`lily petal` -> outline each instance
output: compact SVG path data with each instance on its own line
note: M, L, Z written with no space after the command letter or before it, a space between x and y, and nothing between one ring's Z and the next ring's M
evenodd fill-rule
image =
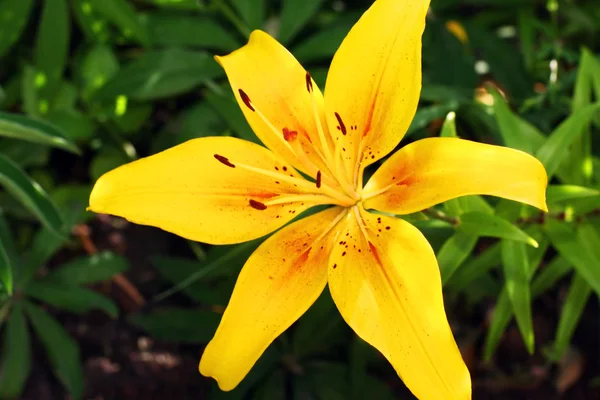
M324 170L325 149L322 144L331 145L324 117L323 97L318 87L292 54L267 33L255 30L250 36L248 44L226 56L214 57L224 68L239 105L251 127L264 144L295 167L314 178L318 170ZM309 160L319 168L309 169L291 140L297 140ZM323 139L319 135L319 126L325 129Z
M363 198L369 198L364 202L364 207L397 214L406 214L413 213L454 198L467 195L491 195L525 203L546 211L545 192L548 179L544 168L540 161L528 154L518 150L453 138L428 138L411 143L394 154L377 170L365 187Z
M155 226L189 239L214 244L230 244L258 238L277 229L311 206L328 203L327 196L307 194L314 186L264 147L232 137L208 137L193 140L152 156L122 166L103 175L96 183L90 196L90 209L95 212L120 216L138 224Z
M328 282L333 299L345 320L361 338L376 348L384 355L413 394L421 400L456 399L471 399L470 375L452 335L444 309L440 274L434 253L424 236L414 227L403 220L384 216L355 211L356 216L349 214L334 246L329 263Z
M406 132L416 111L421 88L421 38L425 25L425 17L430 0L377 0L364 14L351 30L334 56L327 78L325 92L326 115L330 132L344 149L342 153L346 167L358 183L359 178L356 161L362 161L362 168L380 159L394 149Z
M214 377L221 389L227 391L235 388L270 344L305 312L314 302L324 289L327 279L327 261L332 245L332 236L329 232L345 212L342 208L335 207L298 221L284 228L267 239L249 258L238 277L233 294L214 337L206 348L199 365L200 372L204 375Z

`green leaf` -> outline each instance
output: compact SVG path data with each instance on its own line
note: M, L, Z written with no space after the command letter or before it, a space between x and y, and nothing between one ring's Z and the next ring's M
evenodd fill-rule
M493 237L518 241L522 242L534 247L538 247L537 241L528 235L516 226L504 219L491 214L487 214L478 212L470 212L460 216L460 222L458 229L468 234L489 237Z
M120 70L114 77L95 93L94 99L99 100L112 99L120 95L140 100L150 100L168 97L186 92L194 88L207 79L212 79L223 75L223 71L220 67L208 53L200 51L173 49L147 51L138 58Z
M575 274L573 278L566 297L564 300L556 333L555 341L552 353L552 358L556 361L560 360L570 342L574 332L578 324L587 303L592 292L592 288L581 275Z
M581 225L575 230L569 224L550 219L545 222L544 228L552 244L557 250L587 282L593 289L596 293L600 294L600 269L596 267L600 264L600 238L595 228L590 223L585 223Z
M77 110L72 109L70 110L55 110L46 115L46 120L60 129L68 139L74 142L90 140L96 131L96 127L93 122L92 118Z
M445 285L458 268L467 258L472 252L477 242L478 238L476 235L469 234L459 230L457 230L442 246L437 254L437 258L441 274L443 284Z
M318 10L323 2L323 0L306 0L302 1L294 0L284 0L281 15L280 26L280 30L277 37L280 42L284 44L288 43L309 21Z
M318 299L298 321L293 332L292 345L292 353L298 360L302 360L318 354L336 346L345 338L345 333L347 329L332 299L329 290L325 289Z
M63 221L57 209L44 190L34 181L17 165L9 159L0 154L0 185L21 201L26 208L39 218L43 225L57 233L61 234L63 227Z
M135 38L142 44L146 45L150 43L148 32L140 22L133 6L129 1L123 0L89 0L89 8L103 16L120 28L123 35L128 38Z
M536 156L545 166L549 179L556 173L559 167L569 154L567 150L571 144L583 134L593 118L600 109L600 103L596 103L582 108L577 111L572 113L566 120L562 122L537 151Z
M37 73L35 80L36 88L39 93L39 103L38 108L42 114L46 114L49 110L49 106L60 85L63 73L67 62L69 47L70 24L66 0L45 0L40 23L38 28L36 44L34 52L34 56Z
M24 388L26 382L31 370L31 351L30 336L23 311L23 307L20 303L16 303L11 307L10 315L4 333L2 356L0 368L0 398L4 399L19 398Z
M493 268L499 265L501 255L499 243L495 243L477 256L466 261L462 266L449 280L448 284L454 291L468 290L470 284Z
M126 258L117 254L108 251L104 251L90 256L85 256L77 258L69 262L50 272L44 279L47 280L72 285L84 285L109 280L115 275L124 272L129 268L129 264Z
M107 43L112 34L109 24L108 19L98 11L98 8L92 6L89 0L71 0L70 3L76 20L81 30L85 35L88 41L95 43Z
M456 128L456 113L454 112L449 112L446 117L440 133L440 137L447 137L458 138L458 136Z
M79 71L81 75L79 79L82 87L83 95L86 99L105 84L116 74L119 69L119 63L113 51L109 46L103 45L96 45L90 49L83 59Z
M45 311L31 303L27 302L25 306L26 311L30 318L31 323L45 348L56 375L74 398L79 399L83 398L84 384L84 377L78 344L64 329L58 322Z
M76 154L80 154L79 150L74 142L66 138L62 131L55 126L47 122L26 117L19 115L0 112L0 136L18 139L40 144L54 147L69 151Z
M572 185L549 185L547 189L546 196L547 202L550 204L557 203L574 199L598 196L600 195L600 191L595 189L580 186Z
M260 29L263 24L266 12L265 5L265 0L232 0L231 2L241 16L251 29Z
M0 209L0 287L3 287L7 294L11 295L13 290L13 273L18 262L19 262L17 253L13 239L12 233L3 214L1 207Z
M571 264L562 256L557 256L544 268L536 275L532 283L531 288L532 295L534 298L546 291L553 288L558 281L572 270Z
M331 59L334 54L351 28L357 17L351 14L351 18L344 17L333 24L326 27L309 36L292 49L294 56L304 64L317 61Z
M481 196L475 195L470 195L468 196L463 196L446 201L443 205L445 211L453 216L459 216L469 212L476 212L488 214L494 214L494 208L489 205Z
M237 274L247 259L264 239L259 239L236 245L219 246L212 248L202 266L199 262L163 257L154 257L152 262L162 275L172 282L175 286L155 297L153 301L159 301L177 292L181 291L194 300L210 303L209 298L222 298L222 295L216 296L199 283L203 280ZM227 303L228 297L222 300ZM207 297L207 291L210 296Z
M524 151L530 154L534 154L546 140L545 136L534 126L511 111L508 105L504 99L496 89L490 86L488 89L494 98L494 109L500 132L505 145L509 147Z
M32 0L3 0L0 4L0 28L0 57L1 59L19 39L27 23L34 1Z
M530 265L524 244L510 240L503 240L501 244L501 251L504 274L506 279L505 288L517 321L518 326L529 354L533 354L534 350L534 337L532 315L530 285L529 286L530 272Z
M86 288L73 285L64 284L59 282L53 282L49 280L40 280L31 282L25 287L25 293L30 296L55 307L76 313L83 314L95 309L104 311L104 312L115 319L118 315L118 308L112 300L96 292Z
M134 314L129 317L129 322L134 325L144 330L154 338L161 341L180 343L198 343L202 344L207 343L212 339L222 315L210 311L195 309L165 308L146 313L142 313Z
M226 52L232 51L240 47L239 41L227 30L213 18L205 17L194 15L169 14L164 12L155 12L143 16L142 21L149 33L150 41L154 46L168 46L181 47L186 46L197 47L216 50Z

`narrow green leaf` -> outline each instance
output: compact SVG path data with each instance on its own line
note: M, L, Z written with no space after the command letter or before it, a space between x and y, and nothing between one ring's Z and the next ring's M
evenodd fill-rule
M11 296L13 289L13 273L18 262L19 262L17 253L13 239L12 233L3 214L2 208L0 210L0 285L3 286L6 292Z
M581 275L575 274L573 278L566 297L563 304L556 333L556 337L552 354L552 358L557 361L561 358L563 354L570 342L574 332L578 324L582 314L592 292L592 288Z
M531 355L534 351L534 337L532 317L531 298L529 281L530 277L530 266L526 251L525 244L510 240L503 240L501 244L501 250L504 273L506 281L505 285L507 294L516 318L518 326L527 348Z
M570 272L572 268L570 263L562 256L557 256L543 269L535 276L531 286L532 297L536 297L555 286L556 282Z
M0 367L0 398L4 399L19 398L24 388L26 382L31 370L31 351L30 336L22 306L20 303L15 303L11 308L9 318L4 333L2 356Z
M587 222L578 227L576 231L569 224L550 219L545 222L544 228L551 241L552 244L557 250L587 282L593 289L596 293L600 294L600 268L596 267L600 264L600 257L598 253L600 250L600 238L595 228Z
M284 0L281 15L279 36L277 36L279 41L284 44L288 43L304 26L319 9L324 0L306 0L302 1L294 0Z
M184 343L198 343L203 344L209 342L214 334L221 318L221 315L210 311L193 309L165 308L152 311L149 313L140 313L131 315L128 319L130 323L146 331L155 339L167 342Z
M149 36L144 26L141 24L133 6L129 1L123 0L89 0L90 13L93 10L118 26L125 37L130 38L135 38L141 43L146 45L150 43Z
M69 285L45 280L31 281L25 288L25 293L34 298L58 308L77 313L83 314L95 309L101 310L105 312L110 316L114 318L118 317L118 308L112 300L96 292L86 288L73 285Z
M52 316L42 309L29 302L25 303L25 309L30 318L31 323L45 348L50 361L57 376L70 393L76 400L82 398L84 389L84 377L79 348L77 343Z
M466 261L449 280L448 284L453 290L457 291L468 290L470 284L496 266L500 265L500 258L501 256L499 243L495 243L477 256Z
M180 291L181 291L194 300L202 302L208 302L207 294L212 296L211 292L206 290L204 286L198 285L202 280L216 277L229 276L239 271L249 256L258 246L265 239L259 239L236 245L220 246L211 250L206 259L203 265L193 261L162 257L154 257L153 264L163 276L172 282L174 286L168 290L158 295L154 299L155 302L162 300Z
M458 138L458 134L457 133L455 119L456 121L456 114L455 112L452 112L448 113L444 121L441 132L440 133L440 137L449 137Z
M32 0L3 0L0 4L0 28L0 58L4 56L19 39L27 23L34 1Z
M569 154L567 150L572 143L580 137L585 132L585 128L588 127L592 119L600 111L600 103L596 103L582 108L577 111L572 113L566 120L561 123L538 150L535 155L544 165L550 179L557 171L562 162L566 159Z
M80 154L79 150L74 142L66 138L59 128L47 122L26 117L19 115L0 112L0 136L18 139L40 144L54 147L66 150L76 154Z
M265 4L265 0L232 0L233 5L241 16L251 29L260 29L263 24L266 12Z
M97 46L91 47L81 63L79 71L80 75L79 79L82 87L83 95L86 99L107 82L116 74L119 69L119 62L112 49L106 45L95 45Z
M126 258L117 254L108 251L104 251L90 256L79 257L69 262L50 272L44 279L51 281L58 282L70 285L84 285L109 280L115 275L124 272L129 268L129 264Z
M65 0L45 0L40 22L38 27L36 45L34 51L35 62L37 73L35 82L40 102L38 106L41 113L46 114L49 110L50 104L60 85L64 69L67 62L69 47L70 24L67 4Z
M239 41L227 30L213 18L192 15L170 14L162 12L155 12L144 15L141 20L143 24L149 32L150 42L156 46L171 46L178 47L187 46L219 50L217 51L228 52L240 47Z
M457 230L441 247L437 254L437 258L441 274L443 284L445 285L458 268L472 252L479 238L475 235L470 234Z
M460 223L458 229L469 234L488 237L493 237L518 241L522 242L534 247L538 247L537 241L516 226L504 219L491 214L487 214L478 212L470 212L460 216Z
M600 191L596 189L573 185L549 185L547 189L546 196L547 201L549 204L556 203L581 198L592 197L600 195Z
M138 58L123 68L108 82L95 93L93 99L102 100L112 99L120 95L140 100L149 100L171 96L189 91L207 79L212 79L223 75L223 70L214 60L212 56L205 52L179 49L167 49L163 50L154 50L145 52Z
M60 234L63 228L63 221L57 209L44 190L34 181L17 165L9 159L0 154L0 185L21 201L26 208L39 218L40 221L48 228Z
M494 87L488 88L494 99L494 111L498 124L500 133L506 146L524 151L533 155L545 141L545 137L538 129L528 122L512 112L504 99Z

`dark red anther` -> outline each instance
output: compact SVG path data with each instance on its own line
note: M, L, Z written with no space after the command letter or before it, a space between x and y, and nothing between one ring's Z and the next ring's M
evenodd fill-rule
M262 210L260 211L267 209L267 207L265 204L252 199L249 200L249 205L253 208L257 210Z
M343 134L344 135L348 134L347 133L347 130L345 125L342 120L341 116L336 112L334 113L339 125L339 128Z
M310 93L313 91L313 87L312 80L311 76L309 72L306 72L305 78L306 80L306 87L308 92Z
M319 171L317 172L316 181L316 187L319 188L321 187L321 182L322 176L321 171Z
M244 103L250 110L254 112L255 110L248 95L241 89L239 89L239 93L241 98Z
M223 164L229 167L234 168L235 168L235 165L230 162L226 157L216 154L214 154L215 159L216 159Z

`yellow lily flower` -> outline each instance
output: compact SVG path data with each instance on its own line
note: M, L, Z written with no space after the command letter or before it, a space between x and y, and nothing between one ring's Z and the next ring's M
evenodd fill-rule
M206 348L199 366L201 374L215 378L223 391L235 388L269 345L310 307L327 285L343 318L360 337L381 351L413 393L420 399L470 399L471 391L470 376L449 327L444 308L440 275L434 252L420 231L404 220L367 211L372 209L394 214L409 214L459 196L475 194L493 195L526 203L545 210L546 172L538 160L521 151L452 138L430 138L411 143L392 155L363 187L363 169L384 157L397 146L410 124L418 104L421 85L421 41L429 0L377 0L350 31L332 60L324 95L296 59L282 45L262 31L253 32L247 45L227 56L215 58L224 67L238 102L248 122L267 148L229 136L194 139L168 150L115 169L98 180L89 199L91 211L116 215L140 224L156 226L189 239L214 244L232 244L254 239L279 229L309 207L331 203L333 207L287 225L265 240L244 265L216 334Z

